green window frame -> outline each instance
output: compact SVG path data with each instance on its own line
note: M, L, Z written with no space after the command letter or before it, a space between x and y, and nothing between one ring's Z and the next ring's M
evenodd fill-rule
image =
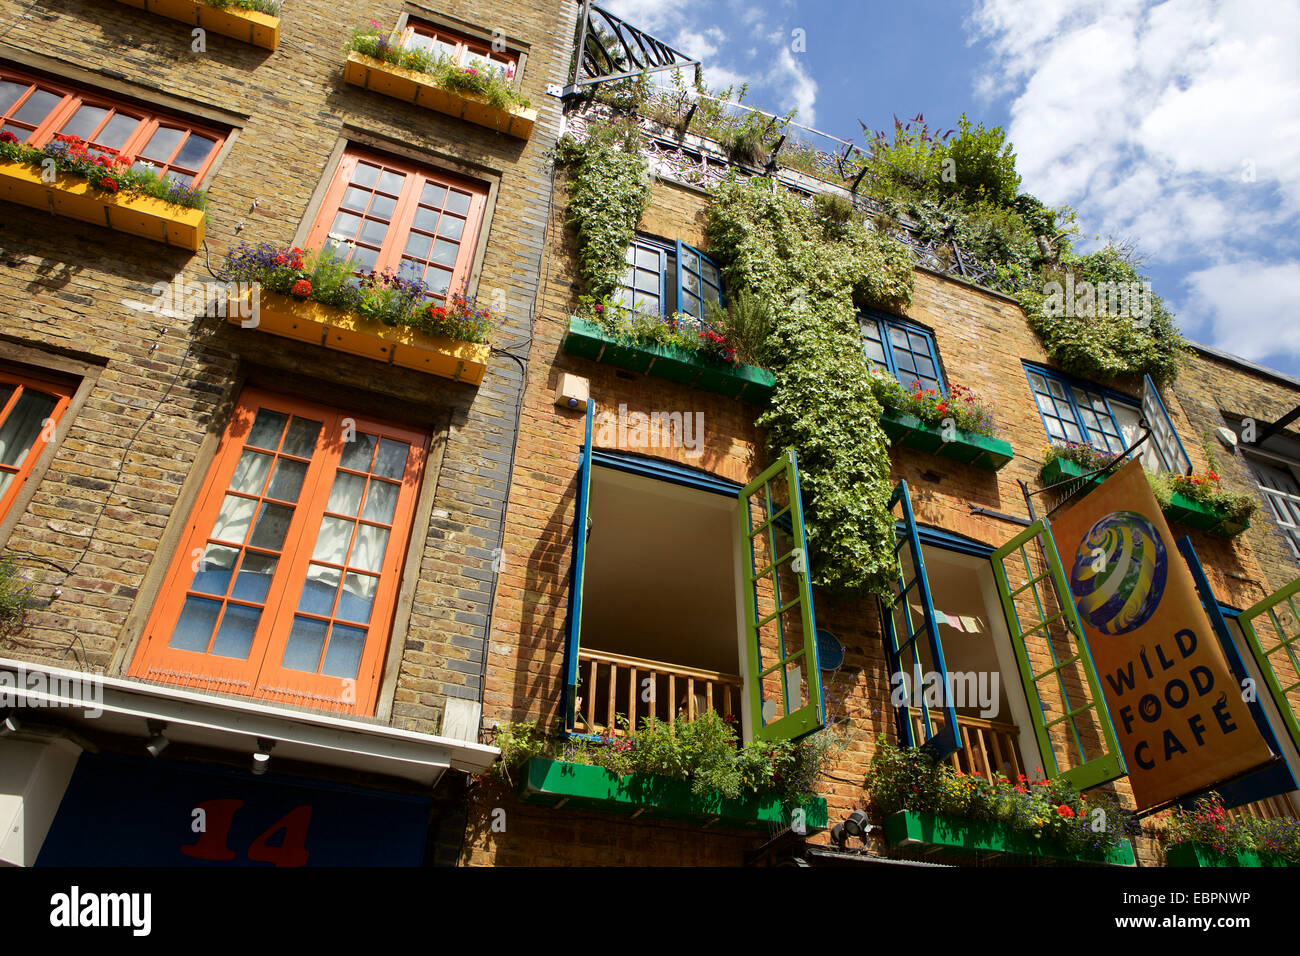
M1239 614L1238 622L1295 746L1300 750L1300 723L1289 696L1300 689L1300 611L1296 597L1300 592L1300 577Z
M1047 776L1062 779L1081 790L1125 776L1127 770L1063 566L1048 521L1040 518L993 553L990 559L1040 751ZM1087 753L1079 722L1089 714L1094 715L1101 736L1100 752L1063 771L1052 740L1053 729L1064 723L1080 755ZM1007 566L1008 559L1023 566L1026 583L1013 589ZM1015 601L1022 593L1032 598L1033 618L1024 621ZM1085 680L1072 693L1063 674L1076 666ZM1035 574L1028 549L1037 543L1045 570ZM1060 699L1062 714L1049 718L1047 711L1055 707L1044 696ZM1029 644L1032 639L1036 651L1046 650L1046 655L1030 652ZM1051 661L1044 667L1036 666L1035 660Z

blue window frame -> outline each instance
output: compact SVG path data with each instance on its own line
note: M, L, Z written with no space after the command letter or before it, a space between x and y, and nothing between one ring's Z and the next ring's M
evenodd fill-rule
M1025 371L1048 436L1054 442L1086 443L1103 452L1120 455L1141 436L1144 413L1140 401L1114 391L1073 379L1056 371L1025 363ZM1153 434L1136 452L1147 471L1184 473L1191 467L1186 454L1157 393L1145 415L1152 420ZM1147 382L1148 391L1155 387Z
M936 344L930 331L894 316L868 309L860 314L864 352L869 360L893 374L904 388L913 389L919 381L921 389L933 389L946 396L946 389L939 367Z
M679 312L687 314L702 322L707 321L708 303L726 304L719 266L701 251L681 241L667 242L638 234L627 249L625 257L625 271L614 299L624 307L645 315L671 315Z

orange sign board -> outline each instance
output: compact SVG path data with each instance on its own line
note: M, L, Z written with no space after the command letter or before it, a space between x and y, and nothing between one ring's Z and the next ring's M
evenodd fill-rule
M1268 763L1272 754L1259 733L1199 599L1191 574L1179 551L1139 462L1132 460L1052 523L1052 529L1128 769L1139 811L1155 807Z

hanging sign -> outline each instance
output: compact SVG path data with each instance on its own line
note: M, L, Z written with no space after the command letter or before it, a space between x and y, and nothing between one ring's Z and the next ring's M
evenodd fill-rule
M1271 758L1230 670L1140 463L1131 461L1052 523L1052 529L1115 729L1122 748L1139 811L1154 807L1261 766Z

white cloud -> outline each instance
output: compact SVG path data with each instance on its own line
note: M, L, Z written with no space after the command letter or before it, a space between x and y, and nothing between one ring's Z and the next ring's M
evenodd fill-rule
M802 63L795 59L788 46L782 46L771 71L766 78L766 83L778 92L782 109L797 108L798 114L796 118L799 123L809 126L815 125L815 107L818 85L807 72Z
M1300 358L1300 326L1277 290L1300 296L1300 55L1300 4L1287 0L976 0L968 25L975 40L985 40L991 55L974 88L979 96L1008 98L1008 134L1016 149L1025 189L1052 203L1076 206L1087 235L1132 237L1156 264L1185 277L1184 299L1206 313L1186 318L1194 328L1206 323L1219 346L1251 358L1272 354Z
M1274 354L1300 355L1300 276L1300 262L1273 264L1255 261L1216 265L1187 276L1195 307L1199 312L1197 325L1207 327L1209 344L1254 361Z

